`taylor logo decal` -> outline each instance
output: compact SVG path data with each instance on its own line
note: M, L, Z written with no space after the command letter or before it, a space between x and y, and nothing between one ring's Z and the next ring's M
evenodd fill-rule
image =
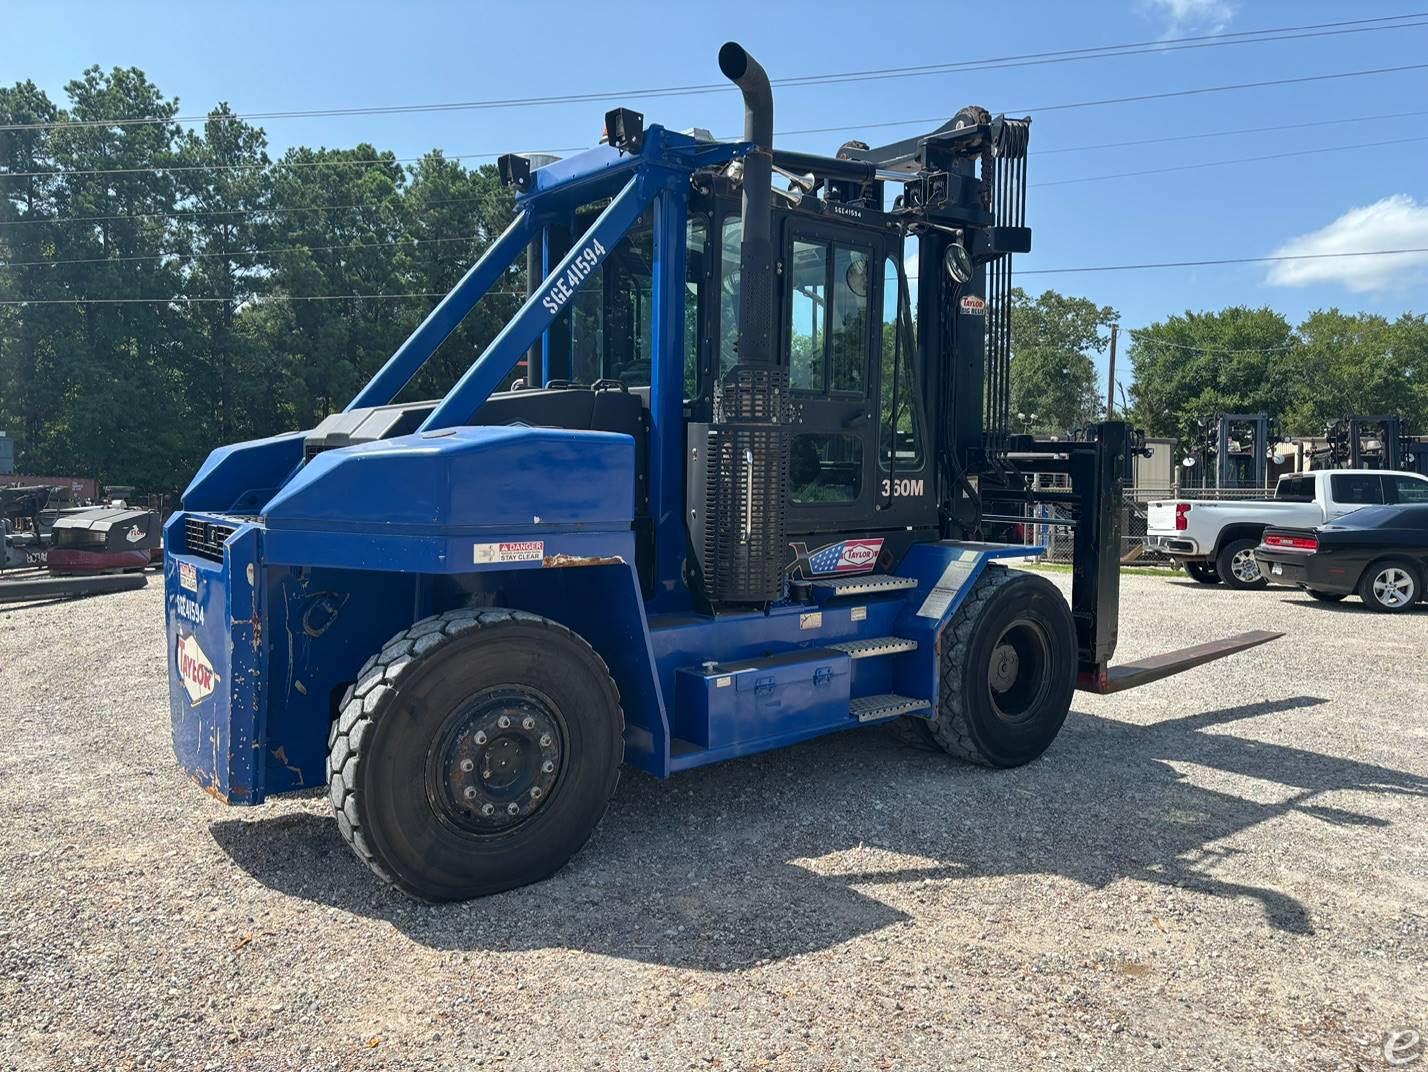
M219 677L215 672L211 662L201 648L195 636L189 635L179 637L176 650L177 671L194 707L212 693Z
M179 581L181 587L196 594L198 590L198 583L196 566L190 563L179 562Z
M875 567L884 542L882 538L849 540L825 545L810 552L806 544L798 542L791 543L795 558L789 569L789 576L795 579L809 579L820 576L867 572Z
M978 296L969 294L961 298L960 302L960 306L963 312L972 315L984 315L986 308L986 304L985 300Z

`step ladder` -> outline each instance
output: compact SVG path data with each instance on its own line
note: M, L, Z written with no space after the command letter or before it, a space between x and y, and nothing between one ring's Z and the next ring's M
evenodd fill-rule
M853 576L824 578L811 582L811 586L814 591L830 598L853 596L860 596L913 589L919 585L915 578L876 574L865 574Z

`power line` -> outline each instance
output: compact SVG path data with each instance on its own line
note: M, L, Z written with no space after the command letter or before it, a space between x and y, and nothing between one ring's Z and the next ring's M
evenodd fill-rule
M1297 348L1300 343L1293 343L1281 346L1271 347L1231 348L1205 347L1175 343L1165 340L1155 340L1145 345L1156 347L1163 346L1183 350L1204 353L1238 354L1247 353L1268 353L1281 352ZM1134 328L1129 330L1135 343L1139 346L1139 341L1133 338L1149 329L1138 329Z
M1230 265L1349 257L1428 253L1428 247L1308 254L1229 258L1187 261L1041 269L1017 270L1016 276L1032 275L1080 273Z
M937 64L785 77L771 80L773 85L785 87L813 86L1023 66L1241 44L1249 44L1408 28L1425 24L1411 21L1428 15L1428 10L1393 16L1135 42ZM299 118L320 118L543 106L619 99L623 100L732 92L736 89L726 82L631 90L407 105L288 110L197 116L145 116L0 125L0 131L104 127L221 121L246 121Z
M1222 85L1156 93L1144 94L1034 107L1022 107L1005 110L1012 113L1021 112L1036 113L1165 99L1239 90L1298 84L1428 69L1428 63L1421 63L1288 78Z
M277 206L240 209L177 209L161 212L130 213L81 217L55 217L0 221L0 226L28 224L78 223L198 216L223 216L269 214L276 215L300 212L321 212L348 209L383 209L393 207L393 201L374 202L369 201L320 206ZM424 205L476 203L491 203L501 199L496 193L481 196L427 200Z
M159 298L75 298L0 300L0 306L16 306L70 304L187 304L220 302L255 303L309 301L369 300L436 298L447 296L447 291L433 292L411 292L313 295L252 295L241 298L175 296ZM485 296L528 297L523 291L488 291Z
M431 153L413 157L378 157L341 160L301 161L276 161L260 164L168 165L106 169L70 169L22 172L0 172L0 178L18 178L129 174L163 172L272 170L376 165L386 163L417 163L430 157ZM1292 123L1103 143L1036 149L1037 158L1049 155L1234 136L1426 116L1428 109ZM942 116L776 131L775 136L780 138L825 133L837 133L945 122L948 117ZM496 159L503 153L473 152L458 154L439 154L442 160ZM560 154L586 151L590 145L524 150L528 154ZM737 140L737 134L722 140Z
M1424 116L1428 114L1428 110L1413 111L1348 117L1299 123L1284 123L1267 126L1216 131L1105 143L1047 148L1036 148L1035 155L1037 159L1049 155L1195 140L1260 133L1276 133L1281 131L1343 125L1355 123Z
M1142 176L1315 155L1325 153L1428 141L1426 135L1345 145L1336 145L1257 156L1220 158L1212 161L1033 183L1032 188L1082 183L1118 178ZM0 222L5 223L36 223L91 222L107 220L122 220L183 215L285 214L299 212L333 211L351 208L387 208L389 203L376 202L321 206L281 206L246 209L218 210L175 210L171 213L149 213L88 217L58 217ZM161 259L165 256L183 256L178 253L114 258L103 257L80 260L47 260L0 263L0 267L16 267L128 260ZM425 203L431 205L478 202L493 203L501 200L498 194L470 198L435 199ZM1406 115L1428 113L1402 113Z
M426 159L431 153L422 156L410 157L379 157L342 160L300 161L278 161L259 164L167 165L104 169L64 169L44 171L12 172L0 172L0 178L41 178L71 176L138 174L155 172L180 173L199 171L234 171L361 166L395 163L415 163ZM440 158L445 161L472 159L494 159L504 154L483 152L450 155L440 154ZM551 149L529 150L530 154L553 154L585 151L589 145Z
M1027 108L1006 109L1011 112L1046 112L1241 90L1427 69L1428 63L1424 63L1245 83L1239 83ZM424 157L386 157L346 160L287 162L237 165L153 165L129 168L14 172L0 172L0 178L40 178L73 175L105 175L162 172L214 171L363 166L394 162L409 163L423 161ZM1132 146L1225 136L1417 116L1428 114L1428 110L1413 111L1225 131L1040 150L1038 155ZM945 122L946 116L779 131L775 136L788 137L825 133L836 133ZM447 160L495 158L503 154L482 152L442 156ZM574 146L529 152L563 153L584 151L589 146ZM146 214L91 218L95 220L133 218ZM0 221L1 225L30 221ZM0 126L0 131L13 128Z
M1349 257L1428 253L1428 247L1329 253L1230 258L1205 260L1023 270L1017 272L1018 276L1030 275L1159 269L1181 267L1215 266ZM0 306L19 306L41 304L103 304L170 303L190 301L231 301L227 298L188 298L177 296L165 298L126 298L94 299L80 298L0 300ZM300 296L265 296L263 300L332 300L411 297L444 297L447 291L368 295L364 294ZM493 292L522 297L526 297L522 292ZM916 275L909 273L908 278L915 279Z
M172 251L156 254L14 262L0 262L0 268L32 267L164 260L171 257L183 260L193 260L223 258L228 259L277 254L362 249L383 249L405 244L418 245L435 243L468 242L479 239L479 234L447 237L423 238L400 237L388 242L364 243L352 243L318 246L297 246L241 251L210 253L190 253L182 251Z
M1084 183L1119 178L1143 176L1215 167L1224 165L1266 161L1344 151L1428 141L1428 135L1355 144L1339 145L1256 156L1233 158L1223 158L1211 161L1157 168L1047 181L1029 184L1032 188Z

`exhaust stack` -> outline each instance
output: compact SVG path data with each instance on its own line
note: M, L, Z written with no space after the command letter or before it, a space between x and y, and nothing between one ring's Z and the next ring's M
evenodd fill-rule
M703 452L696 448L689 478L695 517L691 529L705 594L713 606L764 604L780 599L784 591L791 415L788 366L780 364L775 339L775 289L771 210L773 111L771 86L763 67L738 44L730 41L719 50L719 68L742 92L745 105L745 140L753 145L743 159L742 220L737 365L713 386L712 423L691 427L691 441L703 440Z
M746 365L771 365L776 361L773 340L773 267L771 225L771 197L773 122L772 92L767 73L736 41L723 44L717 56L721 72L742 91L745 107L745 139L755 146L743 159L741 271L741 294L739 324L739 363Z

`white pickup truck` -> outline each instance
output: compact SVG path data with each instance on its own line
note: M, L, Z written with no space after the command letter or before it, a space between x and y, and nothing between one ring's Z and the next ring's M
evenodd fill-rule
M1162 500L1148 504L1147 546L1165 552L1194 579L1206 584L1223 583L1234 588L1254 588L1266 584L1252 553L1267 526L1312 528L1364 506L1421 500L1428 477L1395 471L1349 470L1312 472L1281 477L1271 500Z

